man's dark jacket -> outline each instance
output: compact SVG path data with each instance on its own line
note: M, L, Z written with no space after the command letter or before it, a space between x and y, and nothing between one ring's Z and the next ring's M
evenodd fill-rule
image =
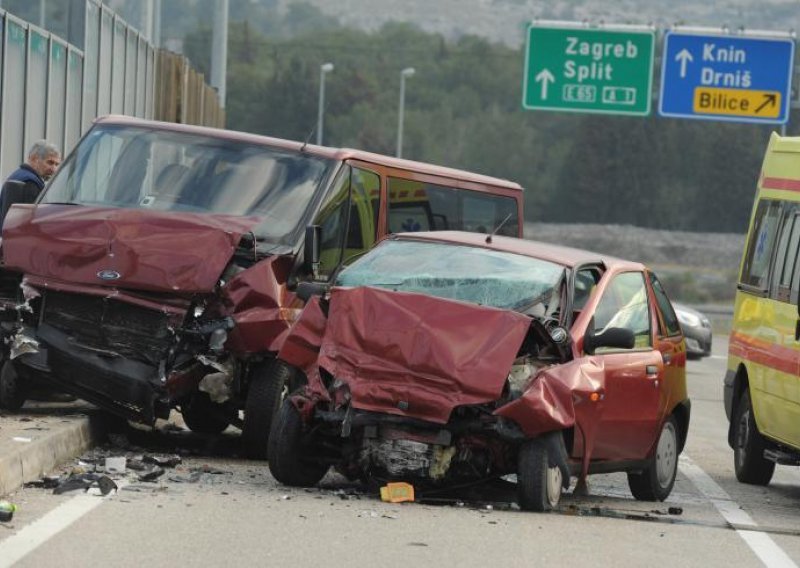
M8 210L13 203L31 203L35 201L45 184L44 180L27 164L22 164L19 168L10 174L0 191L0 231ZM9 181L21 182L22 186L15 184L8 184ZM12 185L17 185L17 187L9 187Z

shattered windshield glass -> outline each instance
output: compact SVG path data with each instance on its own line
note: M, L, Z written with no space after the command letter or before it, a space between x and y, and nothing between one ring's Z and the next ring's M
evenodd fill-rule
M337 279L336 285L352 287L367 285L400 291L421 293L439 297L528 313L534 306L543 305L548 312L553 313L559 295L557 289L565 268L553 263L515 254L462 245L397 240L385 242L342 272Z
M278 244L294 244L305 226L307 215L338 162L289 150L209 136L176 132L148 127L97 125L82 141L55 177L42 199L41 203L64 203L78 205L104 206L255 217L262 219L254 232L259 239Z

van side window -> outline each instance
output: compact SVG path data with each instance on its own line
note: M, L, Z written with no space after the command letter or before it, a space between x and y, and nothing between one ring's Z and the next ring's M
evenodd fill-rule
M337 181L335 188L318 214L315 223L321 226L321 233L319 275L324 278L329 278L342 262L346 262L350 259L372 247L376 238L377 206L380 189L380 180L377 174L349 166Z
M778 245L776 260L773 270L771 297L782 302L797 302L798 294L797 258L800 241L800 217L792 211L790 215L786 216L782 228Z
M352 256L370 249L375 244L379 210L380 180L378 175L369 171L353 168L351 176L351 211L347 242L343 261L346 262Z
M755 214L753 227L743 265L741 277L741 283L758 289L767 291L770 262L777 235L777 231L781 214L781 203L777 201L761 200Z
M454 188L412 180L397 178L389 178L388 233L446 230L460 230L483 233L490 233L508 217L497 234L517 237L519 229L516 200L510 197L486 194L476 191Z
M660 335L664 337L668 337L678 335L681 331L678 319L665 291L662 285L655 275L652 271L649 275L656 302L662 315L665 329L659 329Z

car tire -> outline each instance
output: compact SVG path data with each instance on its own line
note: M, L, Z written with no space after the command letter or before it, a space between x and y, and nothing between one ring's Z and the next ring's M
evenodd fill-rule
M10 411L18 411L24 404L27 397L27 390L24 383L17 372L12 361L3 358L2 363L2 369L0 369L0 407Z
M182 404L180 408L183 419L187 427L194 432L205 434L218 434L224 431L230 425L230 419L227 417L229 412L226 406L212 401L207 393L200 391L196 391Z
M318 483L325 475L330 467L326 464L313 461L310 457L306 440L305 426L298 411L289 399L285 399L276 415L268 445L268 463L271 473L276 480L285 485L300 487L311 487Z
M533 439L524 443L520 449L518 456L517 487L519 507L523 510L541 512L549 511L557 507L560 500L562 488L562 473L558 467L550 464L546 445L541 439Z
M664 501L670 494L676 481L679 449L678 430L677 421L673 416L669 416L662 426L654 455L649 464L641 473L627 473L628 482L630 490L635 499L643 501Z
M765 459L763 455L768 443L760 433L755 422L749 392L745 391L738 403L734 416L734 457L735 473L738 481L749 484L766 486L771 481L775 468L775 462Z
M295 368L279 360L265 361L251 370L245 408L244 421L242 433L242 443L245 454L250 458L263 460L267 458L268 446L272 422L288 392L292 392L304 384L305 382Z

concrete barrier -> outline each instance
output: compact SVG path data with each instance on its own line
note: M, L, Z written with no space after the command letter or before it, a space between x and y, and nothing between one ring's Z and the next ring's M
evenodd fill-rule
M99 424L100 415L94 410L57 408L55 414L47 414L46 408L34 408L32 413L24 411L18 414L5 414L0 417L0 496L14 492L25 483L39 479L59 465L75 458L97 443L101 435Z

